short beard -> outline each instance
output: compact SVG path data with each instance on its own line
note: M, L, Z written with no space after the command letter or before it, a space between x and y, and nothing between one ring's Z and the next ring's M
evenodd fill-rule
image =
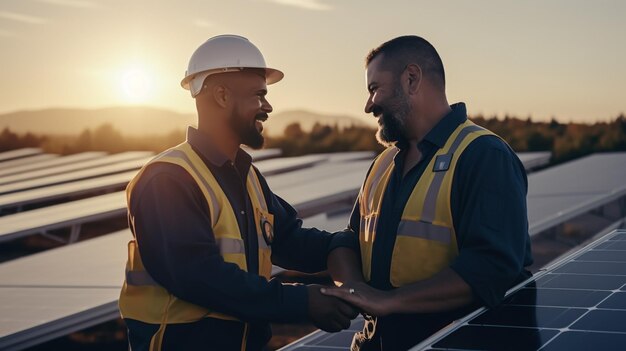
M406 126L406 122L410 109L409 103L406 98L400 86L397 86L394 90L394 94L391 100L390 106L386 110L379 107L375 107L383 110L378 120L379 128L376 134L376 138L379 143L385 147L389 147L396 144L396 142L406 142L407 139L404 133Z
M255 125L257 119L267 118L267 114L263 113L258 115L253 119L251 123L245 118L237 111L229 120L230 125L240 139L241 144L246 145L253 149L260 149L264 144L264 137L257 129Z

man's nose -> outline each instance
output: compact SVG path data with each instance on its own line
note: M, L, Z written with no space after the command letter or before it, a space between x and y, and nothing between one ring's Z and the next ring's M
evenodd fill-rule
M373 104L371 96L367 99L364 109L364 112L367 114L372 113L373 108L374 104Z

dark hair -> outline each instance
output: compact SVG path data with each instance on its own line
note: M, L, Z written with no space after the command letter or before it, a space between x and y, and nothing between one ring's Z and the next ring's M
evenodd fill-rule
M418 36L401 36L383 43L378 47L370 51L366 57L366 66L370 64L373 59L381 55L383 56L383 67L391 69L394 74L398 74L404 70L408 64L417 64L422 70L422 72L432 78L432 82L438 84L441 88L445 88L445 74L443 64L441 59L435 48L426 40Z

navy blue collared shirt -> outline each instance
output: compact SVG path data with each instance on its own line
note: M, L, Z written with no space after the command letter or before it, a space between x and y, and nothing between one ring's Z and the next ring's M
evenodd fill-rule
M508 289L530 275L524 268L532 263L526 205L527 181L525 170L517 156L506 143L496 136L481 136L471 143L460 157L454 174L451 197L451 210L460 253L450 267L466 281L479 301L488 306L493 306L499 303ZM422 155L421 160L403 178L404 160L408 145L397 145L400 151L394 160L395 166L384 195L372 256L370 285L385 290L393 289L390 280L390 264L398 226L405 206L415 186L437 150L443 146L456 127L467 120L465 105L460 103L451 106L453 110L441 120L417 145ZM419 328L426 336L460 315L458 314L430 314L410 319L406 317L387 318L388 321L403 320L383 329L401 331L408 328L407 333L416 334ZM360 217L358 200L350 218L350 228L355 233L359 233Z
M267 322L293 322L306 320L308 313L308 307L306 287L301 285L284 285L275 280L268 281L258 275L258 247L251 202L246 190L246 177L249 171L257 171L269 210L274 216L274 241L271 246L273 263L286 268L307 272L318 272L326 269L326 259L333 236L327 232L303 228L294 208L270 190L265 179L251 163L251 157L240 149L234 162L218 152L209 139L194 128L189 128L187 140L209 168L225 193L236 215L246 248L248 272L243 271L234 264L225 262L221 256L212 230L208 206L199 188L191 176L181 167L167 163L155 163L148 166L134 188L129 207L129 217L132 229L139 243L139 249L145 269L161 285L178 297L204 307L234 316L244 321L257 323L256 334L260 336L254 341L249 341L253 349L269 339ZM200 341L209 333L214 333L218 337L228 337L227 327L221 330L196 328L196 333L191 332L185 339L197 337ZM131 322L130 327L142 328L142 324Z

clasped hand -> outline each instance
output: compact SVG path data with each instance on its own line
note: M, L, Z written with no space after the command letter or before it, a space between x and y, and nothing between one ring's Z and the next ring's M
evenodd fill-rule
M321 293L325 295L339 298L353 306L359 309L360 312L363 312L373 316L384 316L391 313L391 304L392 300L388 292L375 289L363 282L354 282L345 284L340 287L325 287L321 288Z
M316 327L328 332L337 332L349 328L352 320L358 316L359 310L345 301L330 295L325 295L321 293L323 285L308 285L309 305L308 307L310 319Z

